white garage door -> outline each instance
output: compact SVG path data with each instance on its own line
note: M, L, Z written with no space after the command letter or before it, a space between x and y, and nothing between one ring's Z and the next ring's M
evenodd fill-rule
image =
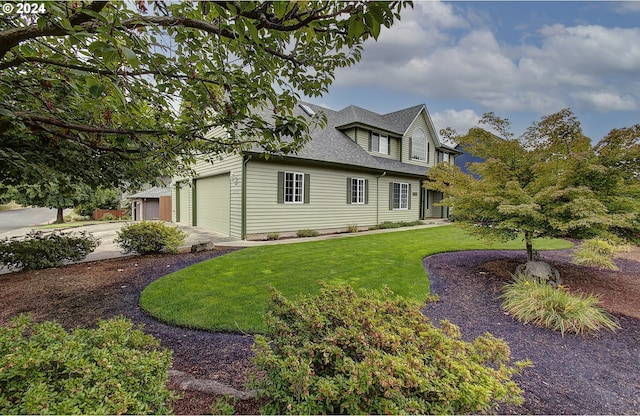
M228 174L211 177L196 179L196 226L229 235L230 231L230 178Z
M178 196L177 201L176 213L177 217L177 222L182 224L191 225L191 220L189 200L189 195L191 191L191 188L186 180L179 183L180 187Z

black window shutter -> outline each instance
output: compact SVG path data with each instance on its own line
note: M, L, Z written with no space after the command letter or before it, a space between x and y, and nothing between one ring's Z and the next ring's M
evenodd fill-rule
M373 132L369 131L368 144L368 151L372 151L372 133Z
M304 189L304 204L309 204L310 198L310 174L304 174L304 185L303 183Z
M365 204L368 204L369 190L369 180L367 179L365 179L365 191L364 189L365 195Z
M352 178L347 178L347 204L351 204L352 202Z
M277 203L284 203L284 172L280 171L278 171L277 186Z
M408 184L408 209L411 210L411 201L412 197L411 188L411 184Z
M394 184L395 183L391 182L389 184L389 209L392 210L393 210L394 204Z

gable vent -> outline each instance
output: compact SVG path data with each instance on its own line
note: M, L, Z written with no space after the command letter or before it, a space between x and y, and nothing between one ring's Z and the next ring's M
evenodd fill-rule
M304 109L303 110L307 115L312 116L316 114L314 110L313 110L308 106L304 104L299 104L300 108Z

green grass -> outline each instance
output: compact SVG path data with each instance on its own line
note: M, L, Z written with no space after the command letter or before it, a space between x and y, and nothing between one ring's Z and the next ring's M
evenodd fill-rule
M140 302L144 309L161 320L182 326L218 331L261 333L265 331L263 316L268 300L268 287L273 286L289 299L303 293L319 293L319 281L346 283L355 288L380 289L386 285L397 294L422 301L429 294L429 281L421 260L429 255L441 252L478 249L524 249L524 243L520 240L503 243L491 243L471 237L452 225L439 227L294 244L264 246L245 249L189 267L155 281L143 291ZM558 249L571 247L568 241L546 239L534 242L536 249Z

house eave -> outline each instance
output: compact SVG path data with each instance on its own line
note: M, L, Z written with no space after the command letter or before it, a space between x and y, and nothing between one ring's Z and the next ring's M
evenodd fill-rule
M366 172L380 175L384 173L422 179L426 178L426 172L429 168L425 166L425 174L412 173L400 171L392 168L380 168L349 164L337 162L313 159L310 159L287 155L279 155L267 154L260 152L251 151L245 153L257 157L251 160L253 161L258 160L262 162L278 162L317 167L332 167L355 171Z

